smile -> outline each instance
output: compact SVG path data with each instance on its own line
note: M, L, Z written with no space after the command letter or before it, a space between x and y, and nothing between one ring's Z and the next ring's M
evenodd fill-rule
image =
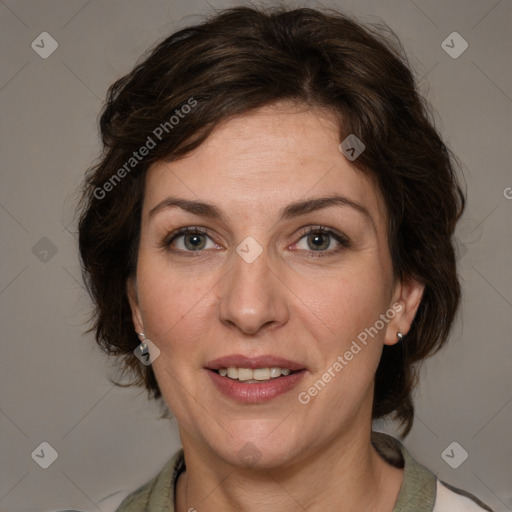
M297 386L304 377L307 371L304 365L291 360L273 355L269 355L250 357L238 354L235 354L219 358L208 363L205 368L216 390L226 397L239 403L254 404L270 401L290 391Z

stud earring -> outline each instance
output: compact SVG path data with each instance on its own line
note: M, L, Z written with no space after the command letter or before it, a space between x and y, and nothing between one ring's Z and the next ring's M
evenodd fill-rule
M141 353L145 353L147 351L147 347L146 338L144 333L137 333L138 335L141 339L141 343L139 346Z
M403 333L401 332L397 332L397 336L400 342L401 341L402 341L404 337Z

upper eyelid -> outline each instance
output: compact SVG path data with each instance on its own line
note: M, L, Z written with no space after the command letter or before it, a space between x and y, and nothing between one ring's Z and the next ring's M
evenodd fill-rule
M342 233L335 229L324 225L309 225L299 229L299 234L305 234L311 231L316 231L321 232L338 234L342 235Z

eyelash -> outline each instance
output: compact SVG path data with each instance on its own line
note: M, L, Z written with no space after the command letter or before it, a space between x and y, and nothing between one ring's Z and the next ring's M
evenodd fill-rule
M317 226L315 227L310 227L300 232L299 241L306 236L313 233L318 234L324 234L329 235L337 241L341 245L337 249L326 251L307 251L315 255L308 256L313 258L324 257L339 253L341 251L345 248L350 247L350 243L347 237L324 226ZM196 254L199 255L205 250L191 251L170 249L171 243L181 236L188 234L199 234L207 236L215 242L213 235L208 229L194 226L189 226L187 227L178 229L166 236L160 245L161 248L165 248L173 252L185 254L194 258Z

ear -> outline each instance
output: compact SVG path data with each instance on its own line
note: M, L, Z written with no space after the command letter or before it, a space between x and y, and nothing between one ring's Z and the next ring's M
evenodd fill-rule
M130 306L132 314L132 319L134 326L135 331L138 333L144 333L144 324L141 310L138 297L136 276L132 276L128 278L126 287L128 299Z
M401 332L404 336L408 333L422 299L425 285L413 279L408 279L397 283L393 295L393 299L390 305L390 309L394 310L396 314L387 325L384 344L388 345L395 345L399 340L397 333Z

